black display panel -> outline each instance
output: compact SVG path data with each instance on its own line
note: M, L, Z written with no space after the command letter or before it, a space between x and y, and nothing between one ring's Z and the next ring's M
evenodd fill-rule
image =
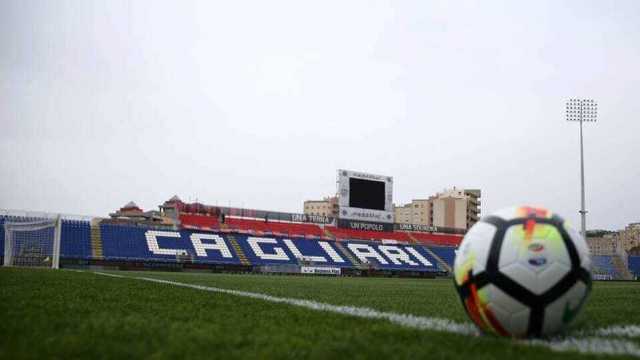
M375 181L356 178L349 178L349 207L385 211L385 182L381 181Z

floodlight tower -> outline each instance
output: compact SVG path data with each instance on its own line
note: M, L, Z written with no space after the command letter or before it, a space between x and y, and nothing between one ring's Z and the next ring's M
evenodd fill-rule
M572 98L567 101L566 108L566 121L578 121L580 124L580 160L581 182L581 209L579 212L581 215L581 234L586 240L586 222L585 197L584 174L583 134L583 122L595 122L597 119L597 103L592 99L588 99Z

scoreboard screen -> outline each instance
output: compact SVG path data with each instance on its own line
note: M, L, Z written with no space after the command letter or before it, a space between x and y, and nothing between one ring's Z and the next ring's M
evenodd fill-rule
M358 171L346 170L342 169L338 171L337 183L338 185L338 204L339 206L338 217L344 224L344 220L354 221L380 223L393 223L393 177L368 173Z
M384 211L385 209L385 182L369 180L351 177L349 180L349 207L365 209L379 210Z

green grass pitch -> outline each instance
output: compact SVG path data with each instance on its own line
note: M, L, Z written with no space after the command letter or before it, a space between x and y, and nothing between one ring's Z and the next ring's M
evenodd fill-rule
M554 352L544 347L524 346L513 340L482 336L476 337L407 328L382 320L373 320L317 311L260 300L136 280L107 277L88 272L80 272L2 268L0 272L0 359L43 358L201 358L223 359L236 358L354 358L361 359L414 358L488 359L501 358L534 359L599 357L571 352ZM206 274L202 273L118 272L126 276L144 276L181 282L262 293L282 297L313 300L329 304L367 307L382 311L450 319L459 322L468 322L450 279L350 278ZM640 283L597 282L585 309L572 328L573 333L609 326L640 323ZM638 337L625 340L640 346Z

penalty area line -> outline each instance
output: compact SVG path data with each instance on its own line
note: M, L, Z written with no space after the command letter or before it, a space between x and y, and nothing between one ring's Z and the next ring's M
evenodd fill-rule
M97 275L117 278L138 280L204 291L231 295L290 305L317 311L322 311L369 319L385 320L401 326L414 329L435 331L470 336L479 334L476 328L469 324L462 324L446 319L428 317L380 311L365 307L345 306L335 305L309 300L273 296L267 294L221 288L173 281L147 277L127 276L101 272L92 272ZM640 358L640 347L633 342L628 341L595 337L578 338L574 337L564 337L558 339L544 340L540 339L528 340L515 340L517 344L529 346L541 346L557 352L573 351L588 354L627 355ZM608 334L602 333L601 335L614 335L615 331Z

